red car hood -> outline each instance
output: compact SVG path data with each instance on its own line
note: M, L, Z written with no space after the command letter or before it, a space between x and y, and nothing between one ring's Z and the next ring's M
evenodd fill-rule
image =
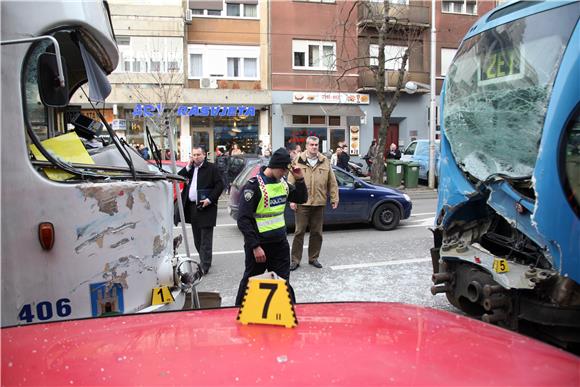
M580 385L580 358L521 335L447 312L400 304L378 303L297 304L298 327L293 329L273 326L255 325L244 326L236 322L238 308L160 313L152 315L132 315L6 328L2 330L2 385L9 385L194 385L446 385L472 386L491 385Z

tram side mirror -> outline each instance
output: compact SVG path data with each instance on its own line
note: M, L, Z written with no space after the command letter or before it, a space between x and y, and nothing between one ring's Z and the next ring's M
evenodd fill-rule
M40 55L38 62L38 80L39 92L42 103L49 107L64 107L68 105L69 100L68 81L66 76L67 72L65 60L61 57L64 75L65 79L64 86L61 86L58 78L59 72L58 73L57 56L53 53L44 53Z

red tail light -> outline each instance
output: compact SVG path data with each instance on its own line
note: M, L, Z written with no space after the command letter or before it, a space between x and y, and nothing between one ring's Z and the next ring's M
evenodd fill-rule
M44 250L51 250L54 244L54 227L52 223L48 222L44 222L39 224L39 240L41 245Z

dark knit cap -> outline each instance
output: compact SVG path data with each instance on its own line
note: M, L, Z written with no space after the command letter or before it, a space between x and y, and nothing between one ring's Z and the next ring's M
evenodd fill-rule
M291 162L291 160L290 156L288 152L285 148L281 147L273 153L272 157L270 159L268 166L270 168L279 168L286 169Z

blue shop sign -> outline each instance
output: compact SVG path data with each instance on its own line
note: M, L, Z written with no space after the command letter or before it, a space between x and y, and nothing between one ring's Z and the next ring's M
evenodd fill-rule
M176 116L200 116L223 117L248 116L255 116L255 106L228 106L194 105L190 106L182 105L176 109ZM164 111L163 105L159 104L155 105L151 104L137 104L132 113L133 117L152 117L156 115L161 115Z

